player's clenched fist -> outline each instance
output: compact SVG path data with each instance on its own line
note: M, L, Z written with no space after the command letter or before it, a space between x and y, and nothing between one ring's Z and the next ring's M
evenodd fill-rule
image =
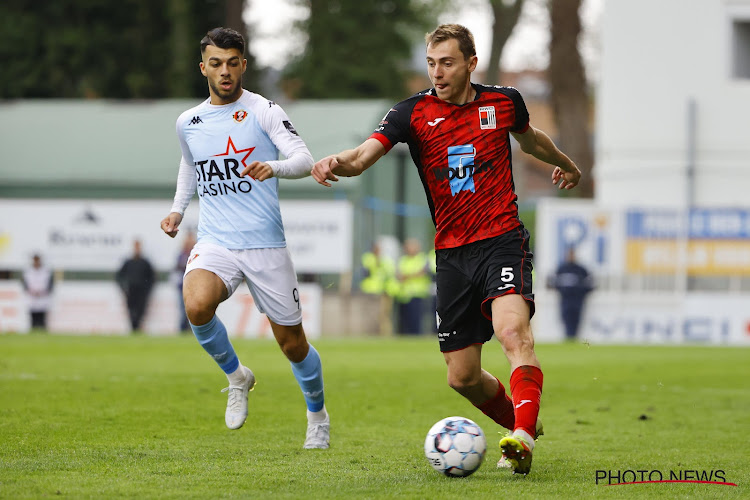
M254 161L249 165L241 172L241 176L249 176L255 180L259 181L263 181L274 176L272 168L269 164L264 162Z
M312 177L320 184L329 187L332 185L328 181L338 182L338 178L332 171L338 166L338 162L335 156L332 155L324 158L317 162L313 167L311 173Z
M176 212L172 212L162 220L160 225L162 230L169 236L173 238L175 237L179 230L178 227L182 220L182 215Z

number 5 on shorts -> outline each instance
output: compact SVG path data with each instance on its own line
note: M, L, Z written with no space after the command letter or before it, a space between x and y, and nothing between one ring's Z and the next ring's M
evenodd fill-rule
M501 271L501 280L504 282L509 283L507 282L512 282L514 278L513 269L512 267L503 267Z

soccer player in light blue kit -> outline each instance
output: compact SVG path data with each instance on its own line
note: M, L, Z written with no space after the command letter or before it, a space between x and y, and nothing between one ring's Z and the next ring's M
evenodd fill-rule
M283 110L277 104L242 88L242 76L248 63L244 57L245 41L238 32L225 28L214 28L201 41L201 72L207 78L210 97L201 104L183 113L176 122L182 153L172 211L161 222L161 229L172 238L176 235L185 210L197 188L200 208L197 242L191 253L185 272L183 299L192 330L201 345L226 374L229 382L225 421L230 430L242 427L248 415L248 393L255 385L254 373L241 363L228 337L227 330L215 313L218 306L245 280L259 310L267 315L276 340L289 361L306 401L308 425L304 448L329 448L329 417L325 407L321 361L318 353L307 340L303 329L297 279L286 244L278 197L278 178L302 178L310 174L314 159ZM278 161L280 151L287 159Z

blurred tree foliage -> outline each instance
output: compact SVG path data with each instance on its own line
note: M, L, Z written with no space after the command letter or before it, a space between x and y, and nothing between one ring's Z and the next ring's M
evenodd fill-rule
M302 55L286 67L283 79L287 94L302 98L368 98L379 97L402 98L406 95L406 81L411 73L410 66L413 48L423 41L424 34L435 28L437 16L450 4L451 0L381 0L359 1L335 0L297 0L310 9L310 16L296 26L309 37Z
M242 8L243 0L60 0L39 2L31 0L3 0L0 4L0 59L4 62L0 74L0 98L84 98L147 99L171 97L203 97L207 95L206 81L199 71L199 42L208 29L221 25L236 27L237 4ZM245 78L245 86L253 85L257 77L254 61L248 56L248 71Z

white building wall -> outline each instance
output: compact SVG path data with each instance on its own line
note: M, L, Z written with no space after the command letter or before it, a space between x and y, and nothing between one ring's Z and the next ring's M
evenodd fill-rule
M695 204L701 206L749 206L750 201L750 80L731 77L732 57L732 21L736 19L750 20L750 0L606 0L604 10L602 32L602 57L601 82L597 91L597 129L595 177L597 202L612 206L641 205L668 206L684 206L688 199L687 168L689 151L688 140L688 101L694 98L696 107Z

